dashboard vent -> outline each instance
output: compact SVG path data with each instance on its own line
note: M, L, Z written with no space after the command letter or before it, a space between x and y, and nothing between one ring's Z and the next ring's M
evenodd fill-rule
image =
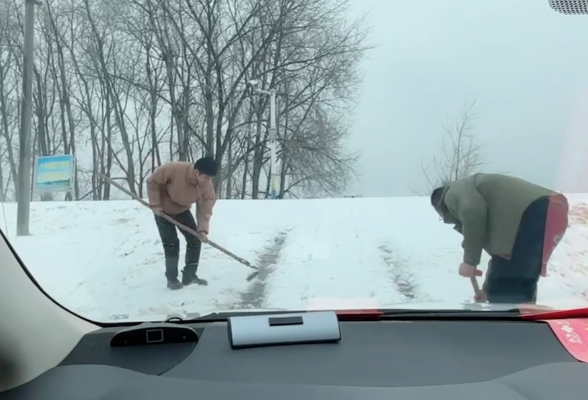
M588 0L549 0L550 6L551 8L560 13L568 15L582 15L580 14L588 15Z

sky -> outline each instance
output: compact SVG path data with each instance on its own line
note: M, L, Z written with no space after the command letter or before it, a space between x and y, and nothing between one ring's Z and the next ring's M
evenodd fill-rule
M476 110L479 114L472 131L481 145L485 164L482 171L511 174L557 190L571 192L588 192L588 15L563 15L551 9L548 0L354 0L351 19L368 11L371 30L369 42L377 47L369 51L362 67L364 78L358 105L352 117L353 127L348 147L360 151L359 179L350 192L368 197L412 195L426 186L421 166L439 153L443 137L443 123L455 121L466 102L476 99Z

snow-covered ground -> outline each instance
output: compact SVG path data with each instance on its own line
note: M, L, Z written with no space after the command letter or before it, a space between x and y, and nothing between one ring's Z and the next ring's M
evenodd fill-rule
M282 309L405 307L422 303L441 308L470 301L473 293L469 280L457 276L457 268L461 259L460 236L441 222L429 205L427 198L368 198L312 200L252 201L220 201L216 204L210 239L265 270L260 279L247 282L246 277L253 271L209 246L204 247L199 274L210 282L208 287L191 286L179 291L168 291L165 285L163 252L151 212L135 201L83 202L34 202L31 211L31 237L15 238L16 205L5 203L1 225L26 265L46 292L66 307L91 319L103 321L127 317L133 320L149 320L172 314L205 313L221 310L250 308ZM569 195L572 205L571 227L555 254L549 268L549 276L540 281L539 302L555 307L573 307L588 305L588 195Z

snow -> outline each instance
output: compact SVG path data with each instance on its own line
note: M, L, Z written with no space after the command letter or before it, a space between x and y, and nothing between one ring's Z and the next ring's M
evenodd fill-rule
M190 286L178 291L170 291L165 286L163 251L151 212L135 201L75 202L34 202L31 206L31 237L16 237L16 204L4 204L0 225L25 264L45 291L65 307L87 318L105 322L117 319L156 320L172 315L183 316L238 309L286 309L291 310L389 308L454 308L472 299L470 280L457 276L457 268L461 260L461 236L442 223L429 205L427 198L407 197L403 198L360 198L305 200L220 200L215 207L210 239L262 269L260 276L251 282L245 280L252 270L209 246L203 248L199 275L209 281L209 286ZM555 308L588 306L588 195L569 195L571 207L571 225L551 261L547 277L540 280L538 302ZM481 269L485 269L487 257L482 262Z

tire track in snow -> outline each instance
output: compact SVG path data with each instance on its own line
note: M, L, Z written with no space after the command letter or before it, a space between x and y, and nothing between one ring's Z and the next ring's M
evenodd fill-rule
M241 309L262 308L265 300L265 294L267 278L273 271L276 266L287 237L290 230L284 230L275 236L273 240L259 253L255 264L259 269L259 275L251 282L247 291L241 293L239 302L230 307L233 309Z
M395 257L395 253L388 244L383 244L378 247L381 254L381 258L388 267L390 275L398 293L405 297L407 302L413 301L422 301L419 295L419 288L413 273L409 271L405 263L401 262Z

